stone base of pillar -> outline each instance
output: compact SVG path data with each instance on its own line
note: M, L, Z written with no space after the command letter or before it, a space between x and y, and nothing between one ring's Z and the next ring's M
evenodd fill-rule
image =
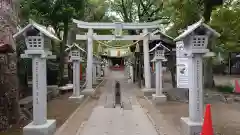
M73 96L69 97L69 100L72 101L79 103L83 101L84 97L84 95L81 95L77 97Z
M165 103L167 101L167 97L166 96L162 94L163 95L158 96L155 94L153 94L152 97L153 103L158 104Z
M73 84L66 84L65 87L69 89L73 89Z
M55 133L56 129L56 120L47 120L47 122L45 124L41 125L33 125L33 122L32 122L23 128L23 135L53 135Z
M95 86L99 84L97 80L96 82L93 82L92 86L93 84L93 89L94 87Z
M59 94L59 89L57 85L48 85L47 88L47 90L52 92L52 95L50 95L54 98L58 96Z
M143 88L142 91L143 92L145 96L153 96L151 95L155 93L155 89L149 88Z
M132 83L134 82L130 79L128 79L128 83Z
M103 80L103 77L97 77L97 81L99 81Z
M82 95L89 96L93 94L95 90L92 88L90 89L85 89L82 91L81 92Z
M182 117L181 120L181 135L199 135L201 133L202 127L202 123L193 122L187 117Z

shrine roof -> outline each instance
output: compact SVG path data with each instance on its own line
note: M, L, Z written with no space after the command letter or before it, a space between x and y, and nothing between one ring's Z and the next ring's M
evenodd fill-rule
M190 34L199 27L202 26L209 30L211 32L217 37L220 37L220 34L216 31L206 24L204 23L204 19L201 19L201 20L189 26L188 27L184 32L174 39L174 41L177 41L182 39Z
M48 31L46 27L37 23L32 20L30 20L30 23L25 27L19 31L15 34L13 36L14 40L15 39L20 36L26 31L27 31L33 27L40 31L41 32L46 36L52 39L57 41L61 41L59 38L50 32Z

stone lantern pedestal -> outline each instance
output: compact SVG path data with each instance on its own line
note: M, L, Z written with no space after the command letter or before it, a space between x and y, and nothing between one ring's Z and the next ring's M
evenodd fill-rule
M67 47L66 51L70 51L69 54L70 58L69 62L72 62L73 64L73 93L71 97L68 98L71 100L72 100L76 102L81 102L85 96L80 94L80 64L82 60L82 58L80 54L80 51L81 49L78 45L74 43L72 46L68 46L68 49Z
M182 80L179 80L178 83L184 83L182 84L178 84L178 86L186 86L189 88L189 117L183 117L181 118L181 122L182 128L181 135L197 135L201 133L203 121L203 112L204 108L203 99L203 61L202 63L203 56L205 56L210 53L211 54L207 48L208 41L213 37L218 37L221 35L207 25L205 24L203 19L188 27L182 34L178 36L175 40L178 44L183 44L183 47L181 51L179 51L178 56L180 57L184 57L188 59L187 65L188 69L182 68L177 71L181 72L177 74L187 74L184 72L188 72L187 81L188 79L187 85L186 85L186 81ZM179 79L185 79L180 77L179 77Z
M56 57L52 55L53 54L49 51L50 49L52 40L59 41L60 41L55 35L48 31L45 27L38 24L31 20L30 19L30 24L29 24L24 28L13 36L15 40L20 37L24 37L27 48L27 49L24 54L21 54L21 58L28 58L32 59L32 74L33 95L32 93L33 99L33 121L29 124L23 128L23 135L53 135L55 131L56 127L56 121L54 120L47 120L47 83L46 78L47 80L46 64L46 60L49 59L55 59Z
M162 66L162 62L166 60L164 56L164 51L165 53L163 46L160 42L159 44L157 44L154 48L149 51L150 52L154 51L155 49L155 55L153 60L151 61L155 62L156 80L155 78L156 82L155 81L156 85L156 90L155 94L152 94L152 98L154 103L157 104L158 104L166 102L167 98L163 93L163 79L162 81L163 74L162 70L163 70ZM161 49L162 47L163 49Z

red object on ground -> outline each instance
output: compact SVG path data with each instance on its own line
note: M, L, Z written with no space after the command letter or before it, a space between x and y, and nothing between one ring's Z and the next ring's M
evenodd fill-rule
M202 129L201 135L214 135L212 123L211 112L211 106L212 105L208 104L206 106L205 116L204 117L204 121Z
M117 66L119 67L115 66L111 66L110 69L113 70L124 70L124 66Z
M235 81L235 93L240 93L240 88L237 78Z
M82 80L82 64L80 64L80 80Z

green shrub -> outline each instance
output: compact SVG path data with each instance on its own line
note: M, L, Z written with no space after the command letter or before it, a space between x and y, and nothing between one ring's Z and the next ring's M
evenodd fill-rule
M217 90L221 92L228 93L233 93L234 91L234 87L232 86L227 85L224 85L220 86L216 86Z

